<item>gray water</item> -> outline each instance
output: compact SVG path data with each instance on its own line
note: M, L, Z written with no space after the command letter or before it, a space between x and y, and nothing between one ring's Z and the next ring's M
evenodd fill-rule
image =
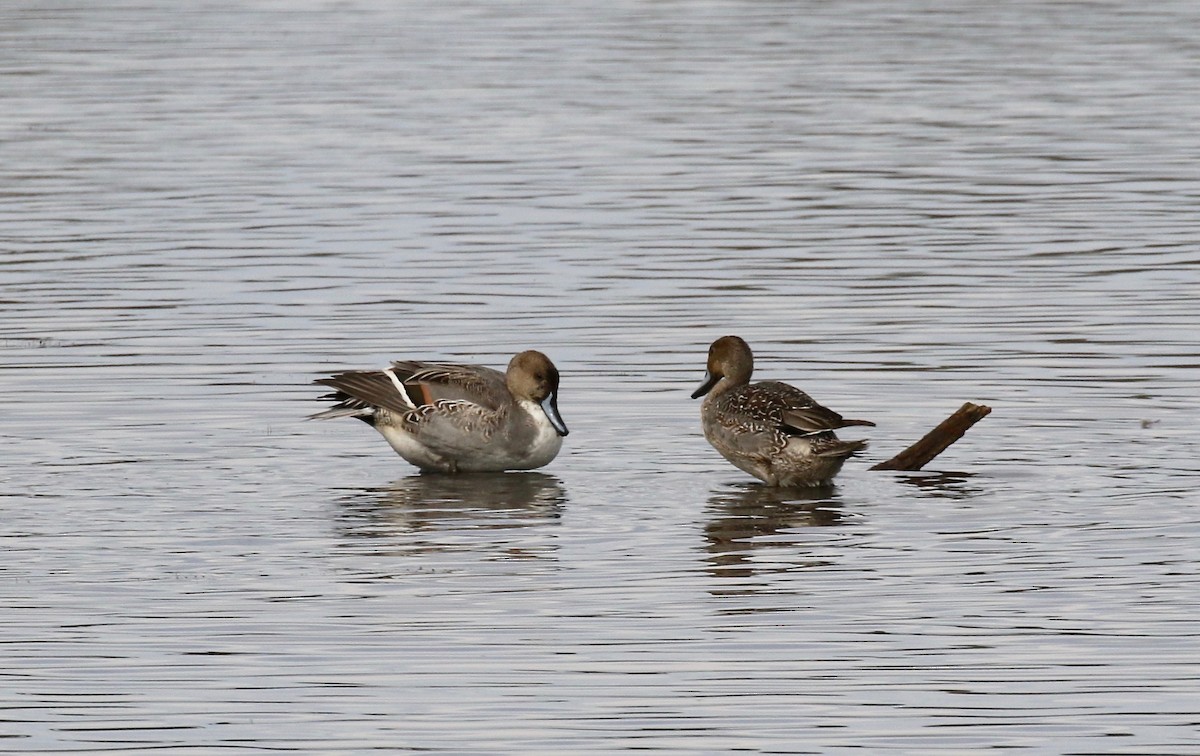
M839 753L1200 753L1200 425L1196 403L1200 369L1200 6L1189 2L445 2L9 2L0 5L0 603L0 753ZM543 349L564 373L559 407L572 430L559 457L538 473L458 477L419 476L360 422L306 423L324 373L416 357L503 366L516 350ZM827 491L772 493L727 464L704 442L694 401L708 342L732 332L756 347L759 377L790 380L842 414L875 420L870 446ZM993 406L992 414L919 474L869 471L968 400Z

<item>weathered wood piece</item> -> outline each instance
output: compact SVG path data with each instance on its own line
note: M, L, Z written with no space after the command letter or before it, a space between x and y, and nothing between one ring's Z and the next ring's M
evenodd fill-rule
M890 459L872 466L870 470L890 470L913 471L919 470L965 434L968 429L991 412L991 407L968 402L918 441Z

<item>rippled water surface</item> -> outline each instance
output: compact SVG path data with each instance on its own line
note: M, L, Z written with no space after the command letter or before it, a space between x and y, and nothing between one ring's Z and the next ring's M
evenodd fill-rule
M1200 371L1200 7L1193 3L574 2L16 2L0 5L0 602L0 753L92 752L795 753L1032 750L1065 754L1200 753L1200 421L1196 402ZM501 365L531 345L548 352L564 374L559 408L573 430L557 460L536 473L420 477L360 422L307 423L321 374L411 357ZM846 415L874 419L870 447L827 491L773 493L727 464L704 442L690 391L699 383L708 342L737 332L756 348L759 377L790 380ZM992 405L993 413L920 474L869 471L968 400Z

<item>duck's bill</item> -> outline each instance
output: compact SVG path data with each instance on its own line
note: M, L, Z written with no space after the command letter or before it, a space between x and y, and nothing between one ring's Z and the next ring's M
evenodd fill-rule
M564 437L569 434L569 430L562 419L557 407L557 392L551 392L541 404L542 408L554 429L560 436Z
M691 398L695 399L705 395L712 389L721 377L710 372L706 371L702 384L691 394Z

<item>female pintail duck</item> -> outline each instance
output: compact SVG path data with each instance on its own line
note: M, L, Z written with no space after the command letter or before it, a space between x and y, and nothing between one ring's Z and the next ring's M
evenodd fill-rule
M542 467L555 458L568 431L556 406L560 375L548 356L532 349L513 356L505 374L487 367L399 360L384 370L349 371L313 381L336 390L321 398L338 402L332 408L312 415L311 420L353 416L373 426L402 458L426 472L449 472L526 470Z
M750 384L753 368L753 355L747 343L737 336L724 336L710 345L704 382L692 395L692 399L706 395L701 412L703 431L708 442L733 465L772 486L813 486L828 483L838 472L847 458L867 445L867 441L840 441L833 431L845 426L874 426L871 421L847 419L816 402L804 392L785 383L769 381Z

